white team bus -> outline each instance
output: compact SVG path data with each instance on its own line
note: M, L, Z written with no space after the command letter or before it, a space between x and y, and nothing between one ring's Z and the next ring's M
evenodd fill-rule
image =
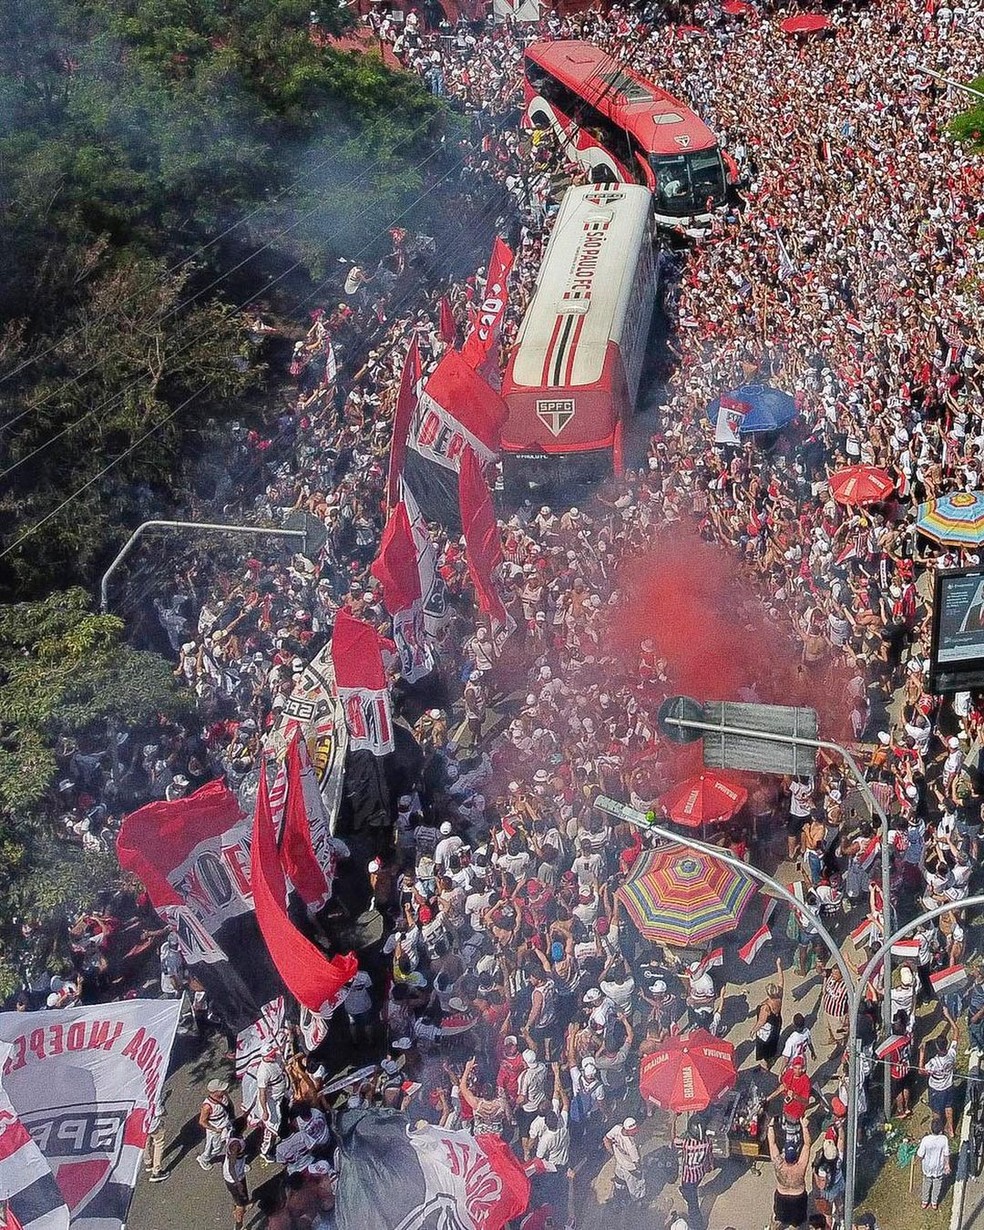
M637 184L572 187L564 196L546 250L533 295L508 361L502 391L509 413L502 437L503 482L509 501L537 492L549 501L552 492L622 473L624 434L635 407L656 297L658 269L651 191Z

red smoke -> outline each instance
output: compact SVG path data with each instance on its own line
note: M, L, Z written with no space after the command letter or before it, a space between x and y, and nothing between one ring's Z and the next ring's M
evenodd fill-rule
M821 737L837 739L849 730L849 704L845 698L846 671L838 664L803 665L801 641L794 634L785 613L781 619L768 614L738 570L735 559L721 547L707 543L686 529L678 529L674 536L655 543L649 552L624 562L620 583L626 598L607 634L612 652L638 655L643 639L650 639L667 665L667 694L685 693L701 701L752 699L742 692L753 687L758 702L813 707L819 712Z

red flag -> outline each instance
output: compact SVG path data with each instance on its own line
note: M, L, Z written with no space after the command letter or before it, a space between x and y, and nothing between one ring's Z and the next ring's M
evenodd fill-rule
M404 361L394 417L387 485L387 502L391 507L399 499L398 484L405 460L409 430L419 396L422 380L422 369L417 335L414 334Z
M501 542L490 492L478 458L473 450L466 446L461 455L459 477L459 498L462 527L465 540L468 572L475 588L480 611L489 615L497 648L511 630L509 617L495 583L493 572L503 561Z
M450 346L455 342L457 334L457 327L449 299L446 295L441 297L439 304L439 337Z
M281 838L281 858L284 870L310 911L315 913L322 908L331 896L331 887L315 854L304 794L300 745L303 741L295 727L287 751L287 788L283 830Z
M346 984L358 970L358 962L352 953L330 959L293 925L288 915L286 883L278 855L267 784L265 766L261 766L252 840L252 868L251 881L257 919L269 953L286 986L302 1005L319 1014L331 1013L337 1005Z
M425 638L422 587L416 548L409 516L405 503L401 500L391 511L381 539L379 552L369 571L382 584L384 603L393 621L393 637L403 677L411 684L433 670L434 663Z
M382 661L379 635L371 625L355 618L342 608L336 616L331 643L331 655L335 670L338 692L344 708L350 751L370 750L376 757L392 752L395 748L388 688Z
M497 237L493 249L482 302L472 329L462 348L462 357L496 389L501 388L501 373L499 363L499 345L507 304L507 285L514 258L513 252L501 238Z

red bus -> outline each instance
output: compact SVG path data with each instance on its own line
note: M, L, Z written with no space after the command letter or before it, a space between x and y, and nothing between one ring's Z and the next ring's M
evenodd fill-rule
M726 203L728 174L733 175L733 163L727 168L714 133L682 101L628 69L603 50L583 41L537 41L526 48L524 89L527 123L534 128L553 130L570 159L590 168L596 182L637 182L653 191L655 216L661 225L682 229L709 223L712 211Z
M503 484L508 501L517 503L532 493L547 503L565 490L622 473L624 432L634 409L644 364L657 287L658 268L652 212L652 194L640 184L572 187L564 195L539 272L536 285L507 364L502 393L509 413L502 435Z

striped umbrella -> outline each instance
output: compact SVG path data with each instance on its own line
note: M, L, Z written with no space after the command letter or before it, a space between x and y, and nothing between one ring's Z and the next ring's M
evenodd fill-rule
M753 880L725 864L702 854L674 847L648 851L633 864L630 878L616 893L643 938L679 947L700 947L716 937L735 928L755 890Z
M748 794L745 788L715 772L703 771L695 777L674 786L660 798L660 802L670 819L681 825L694 828L728 819L735 815L747 801Z
M837 502L846 505L862 505L879 502L887 499L894 490L894 482L885 470L877 467L865 465L857 465L844 468L831 475L829 481L830 493Z
M962 546L977 546L984 543L984 492L959 492L936 498L920 505L915 528L924 535L943 545Z
M681 1113L704 1110L736 1084L735 1046L704 1030L694 1030L689 1035L667 1036L656 1051L644 1057L640 1066L639 1091L644 1099L670 1111Z

